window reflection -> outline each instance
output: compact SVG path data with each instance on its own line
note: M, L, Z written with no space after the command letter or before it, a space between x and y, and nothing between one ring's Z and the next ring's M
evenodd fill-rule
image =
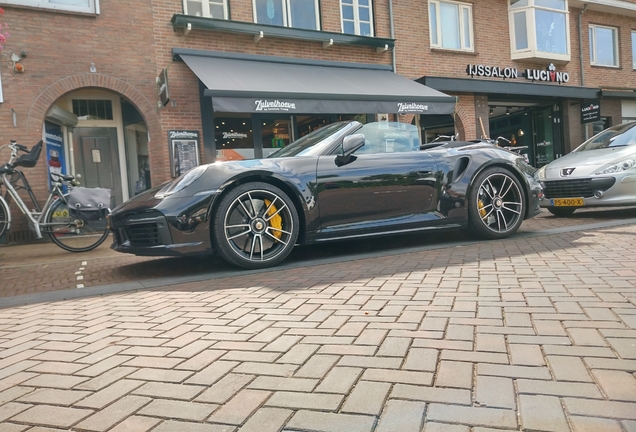
M229 160L234 160L253 159L255 155L253 141L252 124L250 114L241 114L233 115L229 113L222 113L214 118L215 128L216 160L220 161Z
M563 54L567 54L565 14L541 10L536 10L535 16L537 40L537 49L544 52Z

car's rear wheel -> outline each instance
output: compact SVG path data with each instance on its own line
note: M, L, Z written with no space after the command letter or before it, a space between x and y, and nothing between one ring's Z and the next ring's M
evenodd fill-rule
M471 234L480 238L491 239L499 239L508 237L517 231L524 219L526 202L524 191L518 179L506 168L494 167L485 170L476 177L469 195L469 219L468 230Z
M547 207L548 212L552 214L557 217L568 217L572 215L576 209L575 208L567 207Z
M280 189L267 183L255 182L242 185L230 191L221 201L214 219L213 242L221 257L232 264L249 269L263 268L278 264L290 253L296 242L299 230L299 220L297 212L291 199Z

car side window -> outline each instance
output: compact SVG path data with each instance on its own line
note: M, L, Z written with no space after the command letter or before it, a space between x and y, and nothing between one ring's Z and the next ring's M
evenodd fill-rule
M366 124L359 130L355 132L365 134L365 145L355 152L356 155L369 154L394 153L401 153L415 151L419 151L420 145L419 135L416 126L410 124L394 122L372 122Z

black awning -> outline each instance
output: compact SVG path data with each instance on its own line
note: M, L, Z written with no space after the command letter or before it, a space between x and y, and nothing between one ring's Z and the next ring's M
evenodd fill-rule
M218 112L229 112L327 114L370 114L385 113L450 114L454 112L456 98L450 96L394 73L388 67L350 63L332 63L275 57L251 56L247 58L225 54L174 49L172 53L182 59L206 87L203 95L211 97L214 110Z
M599 92L599 88L593 88L551 84L527 83L523 83L511 81L501 81L470 78L421 77L417 82L442 91L449 91L455 93L503 94L508 95L532 96L556 98L579 99L593 99L598 97Z

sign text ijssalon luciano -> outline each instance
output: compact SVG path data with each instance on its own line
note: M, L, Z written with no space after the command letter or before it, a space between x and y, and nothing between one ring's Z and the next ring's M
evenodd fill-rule
M566 72L557 72L555 65L551 63L545 70L537 69L527 69L521 72L517 69L513 67L506 67L483 65L467 65L466 70L467 75L472 77L476 76L481 77L497 77L505 79L516 79L524 76L527 80L534 81L565 83L569 82L569 74Z

